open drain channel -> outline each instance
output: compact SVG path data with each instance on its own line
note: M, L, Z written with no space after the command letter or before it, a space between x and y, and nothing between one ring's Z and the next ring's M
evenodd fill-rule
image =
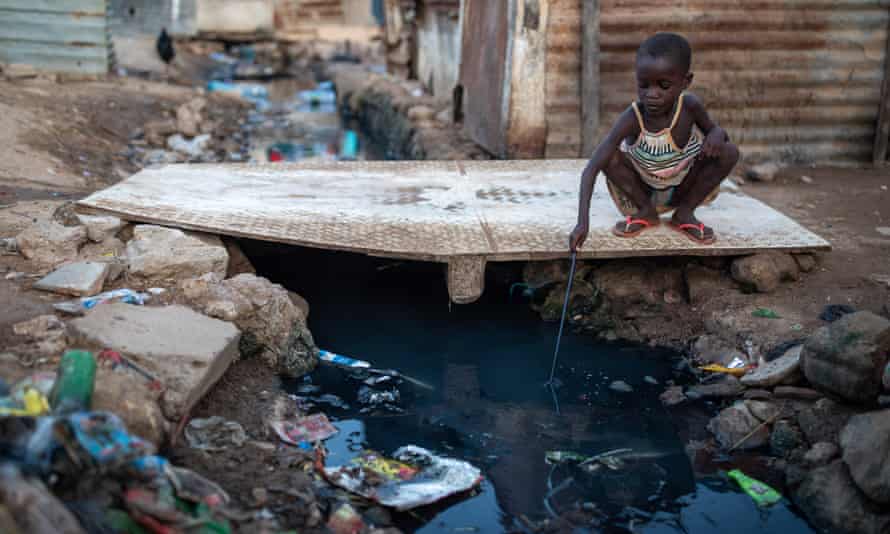
M310 376L285 386L304 407L328 414L341 432L327 441L328 465L342 465L368 448L387 455L403 445L417 445L441 455L466 460L481 469L485 479L479 491L398 516L400 527L417 532L529 532L522 516L537 522L548 517L583 518L590 531L617 532L771 532L800 533L813 531L786 502L762 510L719 471L709 474L695 473L676 430L678 425L657 399L667 381L682 379L675 369L677 355L648 347L600 342L587 335L566 334L556 374L561 416L556 415L550 393L543 385L549 374L556 325L542 322L519 295L510 296L510 285L518 279L518 264L504 264L490 271L486 295L474 305L450 306L446 288L430 281L442 265L377 259L358 255L247 242L243 243L261 274L303 295L311 304L310 327L320 347L397 370L434 387L434 392L407 382L382 385L380 391L398 390L398 401L374 406L360 401L361 380L340 369L323 366ZM544 461L548 451L564 451L589 456L622 448L616 459L581 466ZM613 382L624 381L633 391L615 391Z

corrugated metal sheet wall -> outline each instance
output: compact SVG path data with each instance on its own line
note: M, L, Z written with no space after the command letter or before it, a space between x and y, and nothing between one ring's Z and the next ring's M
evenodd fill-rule
M104 74L110 69L110 41L108 30L106 0L0 0L0 61L8 63L20 63L32 65L38 69L53 72L83 74Z
M547 40L547 69L546 100L548 135L547 133L546 158L573 158L579 156L581 141L581 86L580 82L581 64L582 21L580 0L549 0L549 20Z
M871 157L884 68L889 0L686 0L678 3L659 0L600 0L601 135L635 96L633 69L635 51L643 38L660 30L684 34L692 44L695 79L691 90L701 96L713 115L741 146L745 160L778 159L787 162L867 162Z

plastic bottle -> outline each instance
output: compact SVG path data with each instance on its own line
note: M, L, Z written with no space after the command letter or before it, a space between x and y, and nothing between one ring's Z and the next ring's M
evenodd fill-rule
M95 379L96 361L91 352L78 350L72 350L65 353L60 363L56 382L50 394L50 404L53 409L54 413L61 414L90 410Z
M728 472L728 476L737 482L743 491L751 497L756 502L758 506L770 506L782 500L782 495L770 486L745 474L741 471L736 469Z

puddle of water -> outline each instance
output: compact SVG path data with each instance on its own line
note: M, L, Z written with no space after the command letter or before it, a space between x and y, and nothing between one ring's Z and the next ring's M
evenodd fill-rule
M417 516L399 519L407 530L428 533L523 531L517 516L542 519L591 502L608 518L596 530L611 532L711 532L718 528L727 532L812 532L805 522L784 504L760 512L749 498L719 476L700 477L694 473L672 421L658 399L666 381L675 378L672 353L644 347L600 342L587 335L566 335L556 376L563 383L558 392L562 416L556 416L552 395L543 385L549 373L557 325L544 323L521 300L510 301L509 288L518 275L518 268L491 268L485 296L472 306L450 306L444 282L444 265L404 263L333 252L296 249L282 257L282 249L259 243L245 243L245 249L263 274L304 296L311 303L310 326L319 347L373 363L377 368L392 368L435 386L433 392L404 383L400 385L402 413L361 414L357 394L360 384L338 368L322 367L310 377L323 393L337 395L350 405L348 410L319 405L339 425L340 433L328 441L330 465L340 465L367 447L386 454L411 443L447 456L467 460L483 470L486 480L479 492L417 511ZM546 451L565 450L591 455L618 448L631 448L635 456L613 471L605 467L591 474L573 466L550 466L545 463ZM633 393L615 392L608 386L619 379L634 387ZM304 381L287 385L293 393Z

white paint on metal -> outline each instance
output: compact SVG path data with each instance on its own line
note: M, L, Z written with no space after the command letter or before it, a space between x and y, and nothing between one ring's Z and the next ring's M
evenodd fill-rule
M568 235L575 223L579 179L584 160L527 160L523 161L360 162L253 165L175 165L143 171L117 185L94 194L78 203L83 210L111 213L127 220L155 223L220 234L382 256L445 262L459 256L475 256L491 261L543 259L567 256ZM663 225L632 240L615 237L609 231L621 217L600 180L592 202L590 235L579 257L585 258L682 255L736 255L771 249L800 252L829 249L829 243L767 205L738 192L723 192L714 204L698 209L698 217L714 227L719 240L712 246L701 246Z

